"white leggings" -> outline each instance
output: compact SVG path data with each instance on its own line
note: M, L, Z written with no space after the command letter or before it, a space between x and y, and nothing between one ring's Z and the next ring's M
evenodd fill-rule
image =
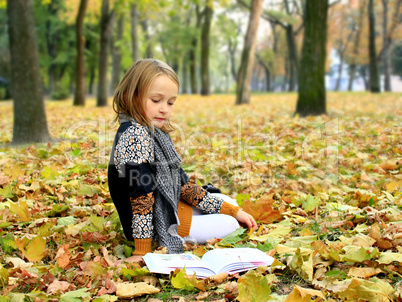
M222 214L205 214L200 210L194 207L193 208L193 214L191 226L190 231L190 237L194 238L199 244L205 244L208 239L217 238L222 238L228 235L240 227L238 221L233 217L228 215ZM238 206L237 202L228 196L218 193L212 193L212 195L219 197L233 205Z

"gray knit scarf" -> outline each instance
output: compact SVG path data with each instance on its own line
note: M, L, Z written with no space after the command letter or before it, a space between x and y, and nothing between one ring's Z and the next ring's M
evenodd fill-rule
M155 173L156 188L154 192L154 196L155 200L154 204L153 219L155 234L155 238L159 243L159 245L167 247L167 253L182 253L184 240L177 234L177 227L179 222L177 214L178 203L180 198L181 185L180 178L180 168L181 158L176 150L169 134L164 132L156 127L149 129L149 127L145 126L153 141L155 160L151 165L153 166ZM120 123L131 121L137 123L136 119L120 113L119 118Z

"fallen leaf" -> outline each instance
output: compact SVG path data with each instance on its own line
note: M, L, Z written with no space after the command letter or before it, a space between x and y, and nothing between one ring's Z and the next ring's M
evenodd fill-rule
M250 270L238 280L238 288L239 294L236 299L241 302L267 301L270 299L271 287L270 289L268 277L257 273L255 270Z
M294 285L292 292L288 295L284 301L285 302L301 302L320 301L325 298L324 294L320 291L311 289L307 289ZM313 297L317 297L316 299L312 300Z
M268 224L281 219L282 217L282 211L274 209L274 205L275 201L273 198L273 194L268 194L263 196L259 199L257 201L253 202L249 200L245 200L242 207L246 212L253 216L255 220L264 223Z
M140 296L147 294L154 294L159 292L160 290L157 288L144 282L140 282L134 283L122 282L124 283L117 283L116 286L116 295L120 298L132 298Z

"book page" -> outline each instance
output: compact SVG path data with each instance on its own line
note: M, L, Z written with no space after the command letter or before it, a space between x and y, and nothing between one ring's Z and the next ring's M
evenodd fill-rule
M218 249L212 250L206 253L202 258L203 262L207 264L217 273L225 272L233 274L239 272L244 271L255 268L259 266L268 266L272 264L274 260L274 258L257 249L251 248L228 248L224 249Z
M207 265L198 257L192 254L161 254L147 253L143 258L149 270L152 272L168 274L178 268L180 269L185 268L187 274L192 276L195 272L197 277L204 278L215 274L213 270Z

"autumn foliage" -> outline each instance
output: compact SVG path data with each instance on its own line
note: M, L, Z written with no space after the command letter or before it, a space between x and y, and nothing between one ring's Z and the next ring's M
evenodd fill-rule
M182 159L182 167L200 184L212 183L233 198L258 220L259 229L251 233L242 228L222 240L212 239L205 245L186 245L186 251L201 255L208 249L246 246L261 249L277 259L270 268L263 267L235 276L220 275L200 280L179 270L169 276L150 273L143 264L131 257L134 245L123 238L120 223L108 191L106 168L116 128L112 107L96 108L92 99L85 108L73 108L70 101L46 103L49 128L54 142L10 148L12 133L12 103L0 102L0 246L0 301L111 301L134 298L145 301L188 301L192 300L225 301L349 301L400 301L402 297L402 212L402 141L400 96L396 94L373 95L364 93L328 93L328 115L303 119L293 116L296 94L268 94L252 96L250 106L234 106L234 95L180 96L176 104L173 121L178 131L171 133Z

